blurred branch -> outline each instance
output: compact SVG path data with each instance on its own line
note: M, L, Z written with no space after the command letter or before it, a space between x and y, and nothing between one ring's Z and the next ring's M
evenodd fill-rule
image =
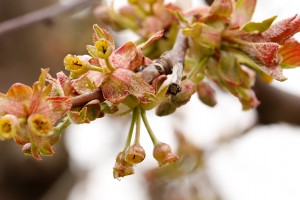
M290 123L296 125L300 125L300 97L287 92L283 91L272 86L264 83L261 80L257 79L255 84L254 90L258 98L261 103L262 104L258 106L257 110L259 118L259 124L268 124L281 122L285 122Z
M97 1L94 0L76 0L66 5L64 5L60 3L35 11L29 13L22 16L11 19L0 23L0 35L1 35L8 32L13 31L26 26L32 25L32 24L47 20L50 20L58 16L65 15L66 15L75 11L78 10L85 8L91 5Z

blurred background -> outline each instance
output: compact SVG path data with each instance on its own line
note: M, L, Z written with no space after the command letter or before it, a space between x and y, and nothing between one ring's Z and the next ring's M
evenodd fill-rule
M263 104L256 110L243 112L237 99L221 91L217 92L217 107L210 108L201 103L195 96L190 103L178 109L171 117L157 117L153 112L149 112L149 120L154 131L160 140L170 144L183 158L173 169L156 170L157 163L152 157L152 142L147 136L146 130L142 129L141 143L148 155L143 163L135 167L135 175L118 180L113 179L112 172L116 156L123 146L129 126L129 117L114 118L106 117L85 125L72 125L65 132L61 140L55 147L56 154L52 157L44 157L41 162L29 157L25 157L21 151L21 147L10 141L0 143L0 200L39 199L45 200L52 199L86 200L107 199L156 200L267 200L300 200L300 161L299 157L300 147L300 131L299 127L300 113L299 69L293 69L283 72L288 79L285 83L272 82L272 87L257 85L258 96ZM49 67L52 76L63 69L63 58L68 54L86 54L85 45L92 43L92 24L99 22L92 13L100 1L84 0L46 0L42 1L32 0L13 1L9 0L0 0L0 92L6 92L13 83L18 82L30 85L38 78L41 68ZM300 3L292 0L280 1L258 0L253 21L259 21L278 14L277 21L299 13ZM46 17L39 22L6 32L2 31L9 26L4 24L9 20L43 8L47 9L40 13L53 13L54 17ZM113 34L119 44L129 39L132 35L125 31ZM205 1L193 0L192 6L205 4ZM123 0L115 2L117 7L127 2ZM286 120L285 115L290 116L291 120Z

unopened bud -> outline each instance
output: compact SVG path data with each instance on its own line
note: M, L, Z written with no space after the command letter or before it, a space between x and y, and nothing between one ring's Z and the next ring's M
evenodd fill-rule
M172 153L171 149L169 145L165 143L160 143L156 145L155 146L153 152L153 157L157 160L160 167L163 166L165 166L172 163L176 162L178 160L178 156L176 154Z
M156 115L159 116L164 116L174 113L176 111L176 107L172 102L171 103L169 99L166 99L166 101L164 101L161 103L159 105L156 109Z
M146 154L143 148L140 144L134 144L126 149L125 154L125 161L129 163L134 165L135 164L141 163L144 160L146 156Z
M175 107L179 107L187 103L190 99L192 95L196 92L196 88L194 82L188 79L182 81L181 86L181 91L175 95L172 95L171 98L171 102L177 106Z
M211 107L214 107L216 104L217 103L215 97L215 92L211 87L210 85L202 81L197 84L197 91L199 99L205 104Z
M0 140L6 140L11 139L14 135L19 129L19 125L17 117L13 115L8 114L0 118Z

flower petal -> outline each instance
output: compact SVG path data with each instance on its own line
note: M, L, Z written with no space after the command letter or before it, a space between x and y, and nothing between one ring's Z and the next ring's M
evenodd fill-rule
M8 91L6 95L7 95L7 97L11 98L17 101L21 101L30 99L33 94L33 92L32 88L26 85L20 83L16 83L11 86L11 87Z

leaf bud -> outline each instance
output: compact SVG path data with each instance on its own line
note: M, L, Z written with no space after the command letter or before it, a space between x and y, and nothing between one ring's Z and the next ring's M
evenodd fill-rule
M217 103L215 97L215 92L208 83L202 81L202 82L197 83L197 93L200 100L205 104L211 107L214 107L216 104Z
M153 157L157 160L160 167L168 165L177 161L178 160L178 156L176 154L172 153L171 149L169 145L165 143L160 143L156 145L155 146L153 150Z
M125 154L125 161L129 163L134 165L135 164L141 163L145 158L146 156L146 154L143 148L140 144L134 144L132 145L126 149Z
M175 112L177 107L171 102L170 103L170 99L166 99L166 100L160 103L157 107L155 112L157 116L165 116L171 114Z
M0 118L0 140L6 140L11 139L14 135L19 129L18 117L17 119L17 117L13 115L7 114Z
M179 107L186 104L190 99L192 95L196 92L196 88L194 82L188 79L182 81L181 87L181 91L175 95L172 95L171 98L171 102L177 106L175 107Z

